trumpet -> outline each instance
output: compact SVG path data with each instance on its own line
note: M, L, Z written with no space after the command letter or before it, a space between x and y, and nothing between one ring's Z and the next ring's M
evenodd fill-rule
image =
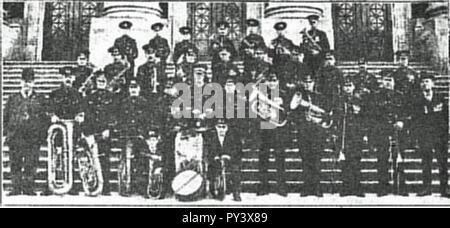
M48 130L48 135L47 139L48 147L48 186L50 191L57 195L62 195L68 193L72 189L73 183L73 153L74 147L73 140L73 136L74 120L63 120L59 122L52 124ZM57 147L55 142L56 138L60 133L62 137L62 147Z
M78 158L79 171L85 193L89 196L96 196L100 194L103 190L103 185L104 181L100 162L99 157L99 152L98 145L95 140L94 135L88 137L84 136L81 145L77 150Z
M298 106L302 106L302 107L307 109L305 113L306 121L311 122L320 126L325 129L329 129L333 124L333 120L330 118L333 114L333 112L332 111L328 112L326 111L320 107L302 99L302 95L301 93L297 93L292 100L291 104L291 108L294 109Z

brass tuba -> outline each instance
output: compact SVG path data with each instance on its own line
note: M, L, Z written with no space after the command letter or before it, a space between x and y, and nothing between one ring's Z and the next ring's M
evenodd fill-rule
M161 199L163 196L163 190L164 190L163 186L164 176L162 166L157 164L162 162L162 158L158 151L157 152L158 147L157 146L160 140L160 136L156 140L151 138L146 140L146 144L150 152L149 159L149 163L148 172L149 170L148 179L148 183L146 193L149 198L154 199Z
M100 194L103 190L103 181L104 183L99 157L99 152L98 145L95 140L94 135L88 137L84 136L80 144L80 147L77 148L79 170L82 183L85 193L89 196L96 196Z
M53 124L49 127L47 140L48 146L48 151L47 149L48 157L48 186L50 191L57 195L62 195L68 193L72 189L73 183L73 154L74 150L73 137L73 132L74 120L63 120ZM62 143L61 147L57 146L57 135L61 135L62 139Z
M253 90L250 95L249 100L251 104L250 109L255 113L261 118L268 121L277 127L281 127L286 125L287 121L287 115L286 110L282 107L280 103L284 101L277 102L268 98L267 95L263 94L256 86L253 86ZM258 82L254 85L259 84L259 79Z

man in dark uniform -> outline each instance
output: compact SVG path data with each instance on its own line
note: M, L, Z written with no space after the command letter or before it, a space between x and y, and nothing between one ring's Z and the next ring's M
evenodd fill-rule
M339 83L342 83L343 75L342 71L336 67L336 62L333 51L328 51L325 56L324 66L320 68L316 75L317 91L322 94L329 97L330 100L337 97L340 93Z
M108 82L107 88L108 88L115 92L126 91L128 81L132 79L127 72L130 66L128 62L126 62L124 53L117 46L113 46L108 49L108 51L111 55L113 59L113 63L108 64L104 68L104 72Z
M93 73L93 70L95 66L89 62L89 58L90 52L87 50L80 52L78 56L77 57L77 66L72 69L73 72L72 72L75 76L75 80L73 84L73 88L74 88L78 91L83 85L91 74ZM90 88L86 88L86 92L89 93L90 89L91 91L93 87L93 81L89 81L89 85L86 85Z
M184 26L179 29L180 34L182 34L183 38L183 40L175 45L173 56L173 62L177 65L183 62L184 55L188 55L186 54L192 52L197 56L199 51L195 44L191 41L192 35L192 30L190 27Z
M378 167L378 177L379 181L378 192L378 196L384 196L392 192L392 186L389 185L390 174L389 173L390 168L389 161L389 157L391 157L394 164L399 159L403 157L403 150L398 154L391 145L391 138L398 140L397 133L403 129L404 123L404 113L405 105L404 105L401 93L395 90L395 82L391 72L385 71L382 77L383 88L371 95L368 104L367 115L367 121L369 132L369 138L371 146L377 151ZM398 194L402 195L406 194L405 184L402 180L398 185L399 190ZM391 146L391 152L389 150Z
M241 175L242 153L242 143L239 132L235 129L235 125L229 122L232 121L221 118L217 120L214 128L210 131L206 133L205 140L208 164L208 178L211 184L210 189L214 197L214 179L221 174L222 168L221 159L225 160L225 168L231 173L230 177L231 181L231 190L233 194L233 201L241 201L240 193L241 189Z
M307 32L305 28L302 32L303 36L303 43L301 44L307 51L305 57L305 62L311 70L314 76L319 68L323 65L324 58L326 53L330 50L330 45L326 33L322 31L317 28L319 17L318 15L311 15L307 17L307 18L311 27Z
M274 25L274 29L276 30L278 36L271 41L268 52L268 57L272 58L272 62L274 69L278 72L282 72L287 62L290 60L293 48L295 46L291 40L285 37L285 29L287 28L287 24L284 22L279 22Z
M233 76L240 79L240 72L237 66L232 62L231 57L231 50L228 48L222 48L219 52L220 60L215 66L212 71L212 82L217 83L221 84L219 85L224 85L225 81L228 76Z
M62 74L64 78L61 87L51 92L49 97L48 108L48 113L51 118L51 122L54 123L58 122L62 120L76 120L74 127L73 138L73 142L77 142L77 140L81 134L80 129L79 122L82 115L81 105L82 103L82 97L76 88L72 87L75 80L75 76L72 67L64 67L60 69L60 74ZM74 195L78 195L81 190L80 185L75 185L68 194ZM61 142L62 138L57 138L56 144L59 148L61 146Z
M263 48L267 47L262 36L258 34L259 29L260 27L260 23L258 20L254 19L249 19L246 21L248 34L242 41L239 49L239 53L242 58L244 62L244 74L249 74L250 69L251 69L253 64L255 64L255 56L256 48Z
M238 54L233 42L233 41L228 38L229 28L230 26L228 22L222 21L217 23L216 22L217 32L212 38L210 42L209 54L212 56L212 68L214 69L216 65L220 60L219 52L225 48L230 51L230 58L231 62L236 60Z
M271 65L267 60L267 47L263 46L259 46L255 48L254 57L253 63L248 66L247 70L244 71L243 79L242 79L245 84L252 82L256 82L258 78L259 78L266 73L268 73L269 69L270 69Z
M354 77L356 89L355 92L360 96L369 96L374 93L380 89L380 84L377 77L373 74L367 71L367 63L365 59L366 58L360 58L358 61L359 69L359 71Z
M120 52L123 53L126 58L125 60L128 61L130 67L126 73L126 77L127 81L131 80L134 76L135 60L138 56L138 50L136 42L136 40L132 38L128 35L128 33L132 26L132 23L129 21L124 21L119 24L119 28L120 28L124 31L124 35L116 39L114 43L114 46L118 47ZM127 87L128 86L129 82L126 82Z
M121 192L127 196L132 192L136 192L142 195L145 195L147 178L141 174L147 173L146 170L148 158L144 157L148 149L145 143L144 138L148 135L149 120L156 118L155 116L150 115L149 104L147 99L140 95L140 88L136 81L132 80L130 83L129 92L129 96L121 100L119 113L117 118L121 136L124 138L124 148L122 156L126 156L125 152L129 149L133 158L132 169L132 185L131 192Z
M327 133L326 129L329 125L331 117L330 115L332 107L329 98L315 91L315 82L310 72L304 76L302 80L302 88L293 96L290 105L294 119L295 118L299 133L298 147L300 150L302 158L304 183L301 196L308 196L313 195L321 197L323 196L322 190L320 186L321 174L320 168L321 152L325 149L324 145L326 141Z
M187 83L188 81L191 82L193 81L193 66L197 64L198 60L197 58L198 52L198 50L196 53L196 50L192 48L187 48L180 58L180 63L177 64L176 69L176 77L181 81L179 82L183 82Z
M252 106L255 101L257 110L251 110L257 112L260 123L258 130L256 130L258 135L259 152L259 174L261 183L257 193L258 196L269 194L269 177L268 172L269 164L270 150L273 149L275 154L277 174L277 190L279 195L286 197L287 195L287 190L285 176L285 139L286 134L285 120L282 119L282 110L279 109L270 105L264 100L263 96L271 100L272 104L276 104L281 108L286 110L287 97L285 95L284 91L280 90L278 78L275 71L271 69L268 74L264 83L266 91L260 91L260 95L257 95L256 100L252 99L253 95L250 95L250 106Z
M439 94L434 91L434 76L431 74L423 74L420 80L421 92L413 104L412 108L413 114L412 123L413 127L417 133L416 136L419 143L419 150L422 158L423 176L423 188L419 195L420 196L424 196L431 195L431 193L433 149L436 156L439 167L440 191L442 197L449 197L448 186L448 128L448 103L445 99L444 94Z
M290 93L290 98L294 92L300 84L301 80L304 76L310 72L307 65L303 63L304 57L304 50L298 46L294 46L291 57L291 59L287 62L285 67L282 72L280 72L282 80L280 80L284 89L285 90Z
M147 58L147 62L140 66L139 65L137 76L137 81L141 88L143 96L148 98L152 94L158 93L162 88L162 86L167 77L164 70L164 64L161 59L157 54L157 50L156 46L154 46L147 44L142 47L144 50Z
M98 71L93 74L95 74L96 89L89 95L84 98L82 109L85 113L85 120L82 126L83 133L86 137L94 140L98 144L99 156L104 182L103 195L110 195L110 185L109 180L110 176L110 163L111 141L111 128L116 121L116 114L118 113L117 106L114 100L115 94L107 90L107 79L103 71Z
M9 98L4 111L4 127L6 139L5 144L9 146L9 152L11 167L12 182L13 190L8 194L11 196L23 194L28 195L36 195L34 179L37 172L37 168L39 157L40 147L45 140L47 125L47 121L45 109L45 98L34 91L34 70L31 68L26 68L22 70L21 88L19 93L12 95Z
M150 40L148 44L155 49L156 53L156 57L160 59L163 72L165 72L167 59L170 54L170 48L169 43L167 39L162 37L160 34L164 27L164 24L157 22L159 23L154 23L151 27L151 29L155 32L155 36Z
M335 119L336 127L335 131L337 141L336 145L339 152L339 156L338 161L343 162L342 167L343 187L340 193L341 196L349 196L353 195L361 197L364 196L362 191L360 182L361 178L361 164L363 136L363 126L365 122L364 116L365 112L362 109L366 108L363 101L355 92L356 86L355 79L351 76L347 76L341 85L342 94L339 98L337 105L334 109L335 111Z

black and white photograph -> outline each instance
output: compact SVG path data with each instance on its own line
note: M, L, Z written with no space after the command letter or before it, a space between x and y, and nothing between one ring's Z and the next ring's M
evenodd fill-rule
M1 83L2 89L1 206L128 207L343 207L450 206L449 163L449 1L298 1L141 1L6 1L2 3L1 47L2 51Z

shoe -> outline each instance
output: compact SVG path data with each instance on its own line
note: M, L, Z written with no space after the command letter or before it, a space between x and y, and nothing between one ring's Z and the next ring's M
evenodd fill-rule
M323 193L319 191L317 191L314 195L321 198L322 196L323 198Z
M440 195L441 193L441 197L448 198L450 198L450 192L448 190L445 190L441 191Z
M79 194L79 192L71 191L67 194L73 196L78 196Z
M384 192L379 192L377 193L377 197L383 197L389 195L388 193L383 191Z
M37 194L33 191L29 190L31 191L24 191L24 195L31 196L37 196Z
M237 202L241 202L242 200L240 194L241 193L233 193L233 200Z
M44 191L39 195L42 196L50 196L54 194L49 190L48 189Z
M283 197L287 197L288 193L287 192L284 188L281 188L278 192L277 194Z
M417 194L417 196L421 197L428 196L429 196L433 193L429 190L425 190Z
M270 193L266 190L261 190L257 192L257 196L262 196L267 195Z
M103 192L102 195L105 196L111 196L111 193L109 192Z
M314 195L313 194L309 192L302 192L301 194L300 192L300 197L306 197Z
M399 195L405 197L409 197L409 193L405 192L400 192Z
M359 192L354 195L360 198L366 197L365 196L365 194L361 192Z
M22 192L20 191L16 191L14 190L10 192L6 195L9 196L15 196L22 195Z

